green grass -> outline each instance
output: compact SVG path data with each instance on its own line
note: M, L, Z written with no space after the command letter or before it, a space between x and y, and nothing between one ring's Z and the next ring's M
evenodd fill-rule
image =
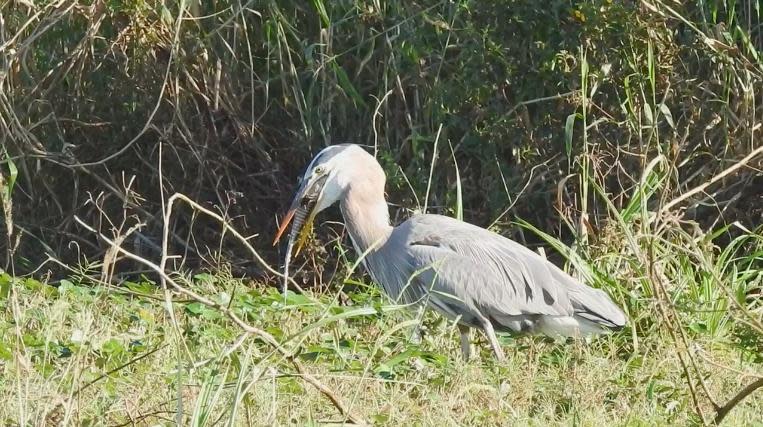
M210 420L228 420L236 409L235 425L337 420L338 416L327 400L293 374L288 364L279 363L268 346L251 337L229 357L216 358L240 332L216 313L188 304L174 304L181 332L177 335L160 302L100 288L70 286L56 291L19 289L23 343L4 351L2 389L2 419L10 423L25 422L36 424L49 417L59 417L78 424L120 424L144 417L142 423L173 419L180 400L186 421L207 412ZM616 337L600 340L587 347L528 339L508 340L508 362L498 366L484 344L479 359L463 365L458 355L457 336L452 327L427 318L430 333L420 346L408 345L406 329L385 335L401 317L375 315L332 323L307 334L299 355L309 369L346 400L357 413L370 420L395 424L520 424L646 425L669 423L683 424L695 420L680 368L669 341L658 335L642 339L643 353L623 352ZM273 308L280 295L254 288L240 298L242 309L264 316L256 325L277 334L298 331L318 318L314 310L299 307ZM733 345L698 341L712 360L743 370L753 369L752 363L740 362ZM709 369L712 390L722 396L736 392L740 377L722 369ZM728 421L736 426L760 418L761 399L751 399L735 410ZM208 360L206 365L176 373L178 367ZM5 346L17 341L11 330L4 331ZM236 404L236 390L249 387ZM156 349L142 360L132 361Z
M579 265L630 310L631 323L625 331L590 342L557 342L540 337L502 337L509 359L499 365L480 335L478 356L466 364L461 360L455 326L432 313L424 316L425 338L419 346L409 342L413 316L402 307L386 305L376 288L355 280L336 278L323 293L289 294L286 304L274 285L233 279L225 271L173 277L180 285L228 308L248 323L271 334L354 413L371 422L386 425L506 425L615 425L694 424L699 422L679 356L688 357L670 336L646 288L642 269L624 253L605 253ZM248 425L339 422L343 419L329 401L296 373L291 363L258 336L248 335L233 347L243 331L220 310L173 294L173 321L167 312L163 291L148 280L104 286L82 275L53 284L2 275L4 292L0 330L0 397L4 402L0 415L3 423L39 424L48 419L83 425L168 423L181 417L184 425ZM723 251L705 249L697 263L697 252L679 250L659 264L671 278L668 290L677 323L670 327L687 335L707 391L720 403L729 398L761 370L761 337L739 320L745 316L731 308L727 298L706 280L720 280L732 294L741 296L761 285L760 237L752 234ZM763 397L754 393L733 410L726 421L730 425L758 425L762 421ZM741 301L759 321L760 302L750 302ZM699 397L706 417L713 415L706 397ZM751 254L736 249L758 247ZM661 248L676 248L667 241Z
M357 417L382 425L687 425L711 423L717 409L763 373L763 259L760 145L763 117L763 39L759 1L668 2L463 0L183 2L97 1L0 3L0 231L0 253L0 424L152 425L156 424L231 425L312 424L344 420L336 406L298 371L292 357L332 391ZM387 173L391 216L400 221L415 209L450 214L546 250L553 260L611 295L628 313L631 322L622 332L588 343L560 343L537 337L502 337L509 361L498 365L480 336L478 358L463 364L453 325L428 312L422 344L410 343L413 314L390 303L354 269L356 256L342 245L330 244L338 228L324 223L298 263L297 280L315 287L282 303L279 278L267 278L262 258L274 265L283 256L269 246L274 219L293 190L294 179L318 148L338 142L369 144ZM120 258L82 224L88 224L158 264L164 231L169 233L166 255L182 254L169 262L167 271L180 285L214 304L206 305L176 290L166 293L139 273L146 265ZM729 425L763 425L763 390L756 390L735 407L723 422ZM177 190L199 205L178 209L165 225L166 196ZM222 215L241 233L223 232L202 205ZM229 313L264 332L246 335ZM241 249L242 235L261 257Z

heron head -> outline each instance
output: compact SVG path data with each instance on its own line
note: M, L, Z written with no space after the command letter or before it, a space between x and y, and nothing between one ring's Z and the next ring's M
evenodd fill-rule
M293 232L299 234L298 245L298 251L311 231L314 218L319 212L338 202L350 184L352 172L357 165L358 156L362 157L366 156L374 158L357 145L347 144L329 146L315 156L300 179L299 185L289 209L283 219L273 241L274 245L278 242L291 221L295 218L295 226Z

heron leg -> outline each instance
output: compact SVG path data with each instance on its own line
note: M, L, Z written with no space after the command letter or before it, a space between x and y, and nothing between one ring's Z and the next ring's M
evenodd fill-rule
M483 317L481 321L485 335L486 335L495 354L497 360L501 362L505 361L505 356L496 335L492 325L490 321Z
M459 324L458 327L460 334L460 342L462 354L464 361L468 361L470 359L471 353L470 328L467 326Z
M410 343L417 345L421 343L422 339L422 324L425 307L423 306L418 306L416 314L416 318L418 321L413 328L409 340Z
M413 327L409 340L410 343L417 345L421 344L422 338L421 325L422 324L418 323Z

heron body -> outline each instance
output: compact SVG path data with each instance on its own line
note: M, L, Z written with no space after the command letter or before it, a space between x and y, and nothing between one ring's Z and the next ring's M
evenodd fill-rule
M384 191L386 176L374 157L357 145L343 144L328 147L318 154L308 167L289 213L310 202L314 206L310 219L318 212L338 201L352 242L367 271L391 299L406 304L425 304L458 323L461 334L461 346L465 357L470 357L469 328L477 328L485 333L497 357L503 360L503 353L495 335L496 331L503 332L541 333L559 336L576 336L600 333L625 326L626 317L604 292L581 283L542 257L518 243L480 227L445 216L430 214L417 214L395 227L391 226ZM292 215L288 215L275 239L280 237Z

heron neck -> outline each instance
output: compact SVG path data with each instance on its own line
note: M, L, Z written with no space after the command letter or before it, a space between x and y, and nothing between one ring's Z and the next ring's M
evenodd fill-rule
M377 248L384 244L391 233L392 229L390 222L387 204L382 190L373 191L359 186L354 186L347 191L340 204L346 227L349 233L359 257L373 245Z

